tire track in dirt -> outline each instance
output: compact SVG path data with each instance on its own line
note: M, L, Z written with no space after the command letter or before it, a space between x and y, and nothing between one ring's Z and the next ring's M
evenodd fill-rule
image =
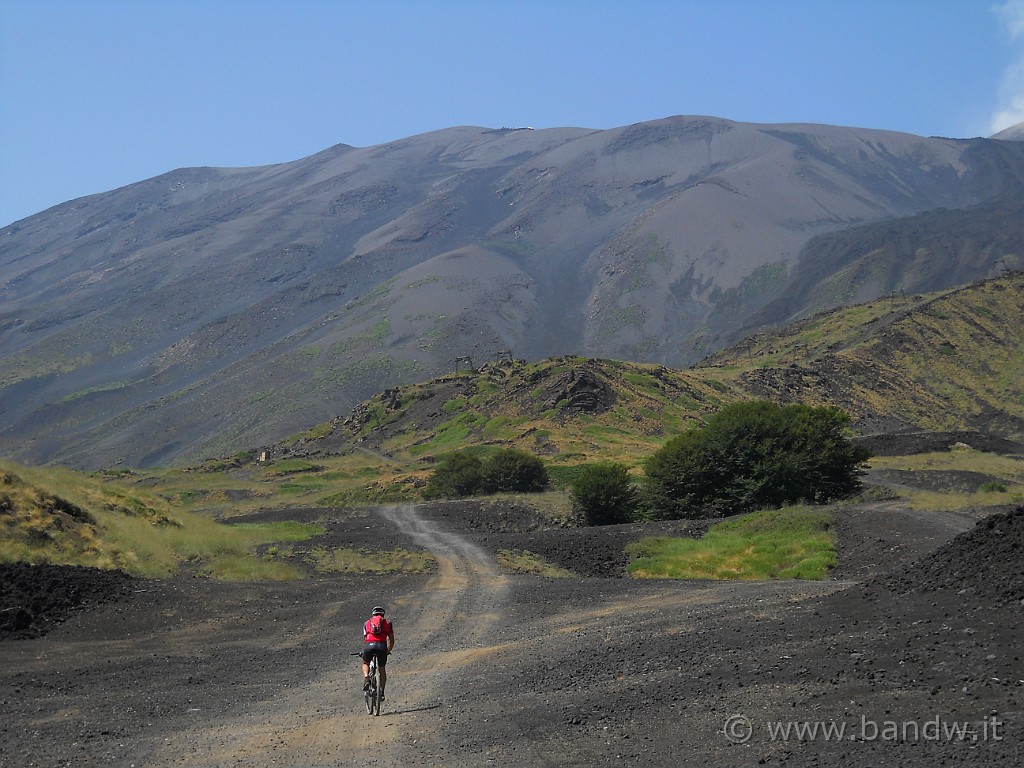
M490 555L467 540L420 517L414 505L376 508L377 514L436 557L439 567L423 588L396 599L388 615L402 617L396 624L396 649L389 668L388 698L380 718L366 716L357 687L357 659L338 657L332 667L312 683L301 686L243 716L226 719L216 718L183 734L185 743L168 744L152 757L151 765L228 766L266 766L274 763L300 767L363 763L374 765L415 764L419 758L443 756L444 751L435 710L443 705L445 692L460 669L490 654L485 642L507 596L507 581Z
M432 553L438 562L438 572L423 593L411 596L402 602L409 606L414 600L419 614L409 631L413 645L419 649L433 648L450 649L453 635L457 635L459 646L477 644L485 639L507 593L507 578L500 573L492 555L458 535L442 530L434 523L423 519L412 505L380 508L381 515L418 544Z

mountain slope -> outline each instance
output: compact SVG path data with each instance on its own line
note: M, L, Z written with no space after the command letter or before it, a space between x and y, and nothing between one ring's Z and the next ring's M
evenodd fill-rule
M453 370L455 358L469 354L477 364L507 350L529 360L570 353L684 366L755 328L825 305L819 291L803 292L805 270L820 269L821 286L862 256L859 246L816 248L814 239L881 222L908 222L942 209L956 212L927 229L931 250L948 249L957 265L915 257L918 241L887 241L882 230L856 230L849 241L881 247L891 275L839 294L838 304L893 290L937 289L1019 265L1019 206L1024 144L1008 141L928 139L895 133L823 126L763 126L702 117L677 117L604 131L454 128L362 150L341 145L297 162L252 169L188 169L59 206L0 231L0 453L31 461L57 461L79 466L150 465L186 460L273 440L343 412L381 388ZM964 216L990 211L980 230L1007 233L995 248L962 234Z
M556 461L575 463L586 457L641 454L676 431L695 423L740 396L739 392L690 372L667 369L661 366L577 357L557 357L531 363L516 361L489 364L478 370L456 372L418 384L388 389L357 407L348 416L337 418L270 450L271 456L294 453L315 454L346 452L355 448L389 456L400 462L430 464L446 452L474 445L515 445Z
M1024 140L1024 123L1018 123L1003 130L991 136L990 138L1007 141L1020 141Z
M509 361L451 374L418 384L386 390L342 416L269 450L271 459L290 454L315 455L368 451L407 468L428 466L448 451L480 445L516 446L564 463L612 458L635 463L687 426L699 424L726 403L755 398L839 406L851 414L854 428L862 434L916 430L976 430L1024 442L1024 273L1019 272L936 294L892 297L823 314L750 339L684 372L646 364L579 358L554 358L534 363Z
M931 295L906 297L897 296L816 316L777 331L758 335L703 362L701 368L726 370L746 393L779 401L835 404L849 411L861 433L912 430L976 429L1020 440L1024 435L1024 272L1015 272L987 281Z

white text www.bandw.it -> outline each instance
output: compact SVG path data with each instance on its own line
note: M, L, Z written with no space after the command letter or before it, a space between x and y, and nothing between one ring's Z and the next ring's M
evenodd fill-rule
M948 721L938 717L920 720L895 721L891 720L877 721L862 717L856 725L847 722L825 721L812 721L768 722L766 726L770 741L899 741L908 742L931 741L962 742L1001 741L1003 737L1003 723L993 717L988 717L975 724L964 721Z

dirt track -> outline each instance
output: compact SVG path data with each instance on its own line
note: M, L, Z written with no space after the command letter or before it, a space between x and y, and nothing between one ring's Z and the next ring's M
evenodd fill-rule
M377 541L426 547L441 565L432 576L331 577L291 584L237 585L195 580L138 583L126 598L76 615L41 639L0 642L0 765L218 766L453 765L738 765L783 762L793 765L1021 765L1024 724L1024 668L1019 655L1024 580L1016 581L1021 559L1005 564L1024 515L987 532L962 515L923 519L894 505L839 509L840 575L860 581L743 583L639 582L618 578L547 579L499 573L489 548L549 540L547 532L516 531L515 520L502 520L501 535L479 524L480 506L462 505L382 508L369 517L329 519L327 542ZM933 720L970 723L976 737L992 722L996 732L972 741L912 739L771 739L772 722L815 721L850 726ZM373 603L386 602L398 635L384 715L372 720L362 711L357 663L358 628ZM991 559L985 583L1003 581L997 594L972 585L967 596L946 584L921 592L913 575L951 572ZM753 733L742 743L733 743L723 731L731 715L747 717ZM562 557L583 564L594 542L570 536ZM970 529L965 545L940 549L960 531ZM609 528L611 538L636 535Z

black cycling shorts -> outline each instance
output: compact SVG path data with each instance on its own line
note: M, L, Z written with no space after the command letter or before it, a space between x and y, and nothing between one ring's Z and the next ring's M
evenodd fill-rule
M378 660L378 667L383 669L386 665L388 656L387 642L367 642L361 652L361 656L364 662L369 663L375 654Z

